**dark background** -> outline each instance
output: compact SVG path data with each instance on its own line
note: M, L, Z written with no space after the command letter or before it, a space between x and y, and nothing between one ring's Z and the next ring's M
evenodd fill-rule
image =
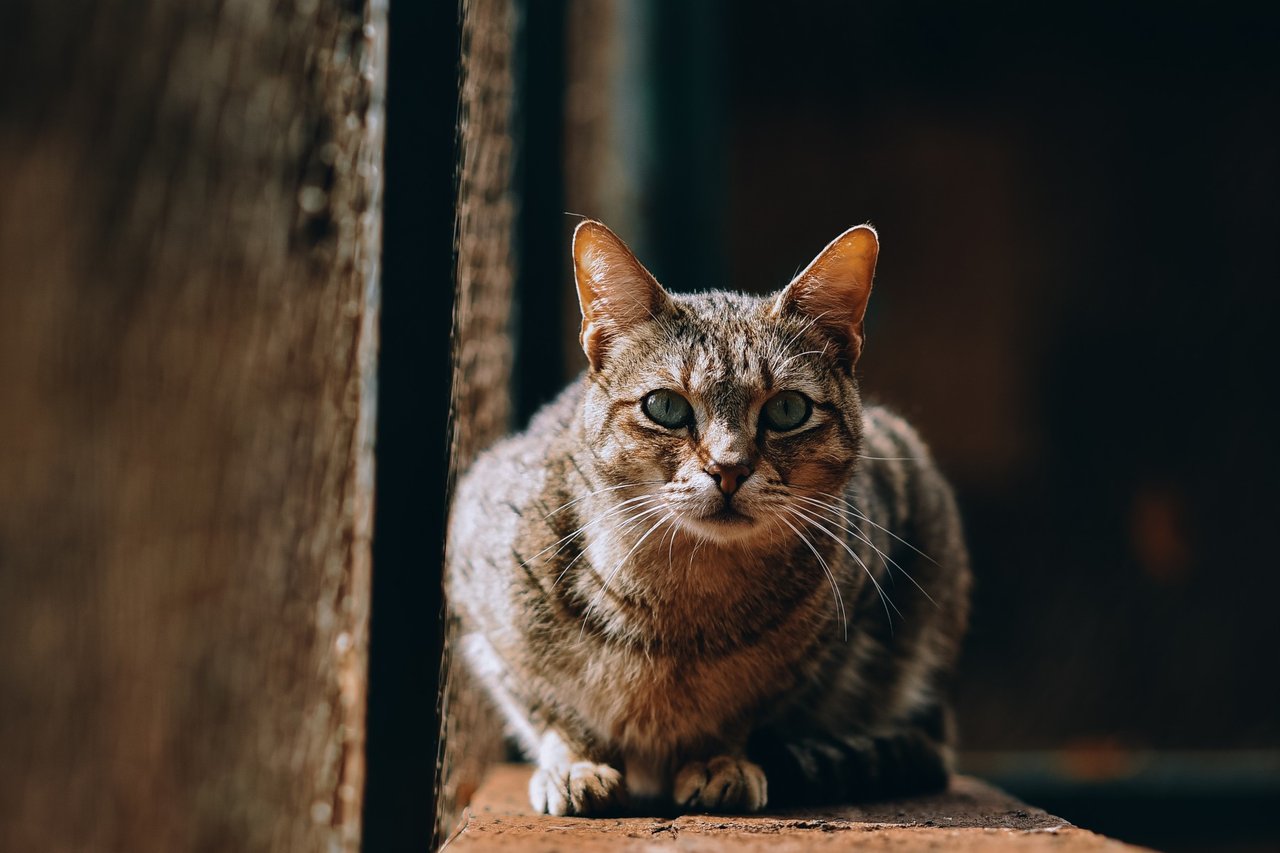
M457 9L446 3L395 2L388 9L388 74L380 336L375 503L366 759L362 849L368 851L423 851L432 849L439 704L437 689L443 636L440 566L443 560L449 417L450 337L454 289L456 161L460 29Z
M1242 5L843 3L619 3L644 20L627 46L649 60L632 81L647 145L637 214L645 233L622 235L673 291L722 286L756 292L776 289L843 228L870 219L881 232L882 251L861 374L865 395L898 408L919 427L957 488L978 575L972 626L957 686L964 765L1088 827L1167 848L1261 849L1277 840L1266 819L1280 803L1276 484L1280 474L1271 327L1275 321L1280 200L1280 11ZM565 181L581 164L565 161L565 27L573 4L528 2L521 6L517 165L521 244L515 392L521 422L580 368L560 350L578 324L563 307L569 287ZM402 93L428 60L397 60L407 6L392 11L387 210L387 324L419 258L396 242L423 214L396 205L398 145L421 103ZM434 406L393 413L393 393L412 394L411 368L390 364L381 423L439 413ZM369 783L376 781L380 618L375 587ZM415 337L413 321L384 329L384 365L398 336ZM408 501L413 479L401 469L401 493ZM379 490L398 488L379 465Z

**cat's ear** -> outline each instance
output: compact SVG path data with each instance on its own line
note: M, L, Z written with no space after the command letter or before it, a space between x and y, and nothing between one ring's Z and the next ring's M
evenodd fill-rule
M878 235L870 225L860 225L845 231L828 245L778 296L774 311L781 313L794 313L808 318L814 326L827 334L840 348L841 359L851 371L861 353L864 339L863 324L878 253Z
M615 340L637 327L658 317L669 308L670 298L652 275L613 232L597 221L585 220L576 227L573 238L574 272L582 315L580 341L592 368L600 370Z

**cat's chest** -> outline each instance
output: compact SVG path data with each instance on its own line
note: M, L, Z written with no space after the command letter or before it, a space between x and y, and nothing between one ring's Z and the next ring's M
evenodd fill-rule
M741 718L745 708L755 707L790 683L785 660L758 649L742 649L713 657L689 655L648 655L635 651L614 651L593 656L580 675L581 711L592 727L604 738L622 748L657 751L712 740L724 735L727 721Z

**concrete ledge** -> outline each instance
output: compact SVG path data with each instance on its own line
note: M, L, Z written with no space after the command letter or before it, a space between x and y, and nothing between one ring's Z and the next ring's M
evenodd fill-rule
M618 819L561 818L530 814L526 792L530 769L522 764L493 767L446 846L456 851L519 850L523 853L607 849L622 851L755 851L788 851L868 849L885 850L932 849L954 851L1005 850L1091 850L1130 851L1139 849L1079 828L1020 801L972 777L955 777L949 791L926 797L820 809L781 811L755 816L685 815L675 818L634 817Z

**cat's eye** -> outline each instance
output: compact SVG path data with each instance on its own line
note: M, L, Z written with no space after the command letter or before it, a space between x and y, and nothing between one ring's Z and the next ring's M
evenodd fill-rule
M674 429L689 425L693 420L692 408L687 400L676 392L665 389L659 389L648 394L644 399L642 405L643 410L650 419L667 428Z
M761 417L765 426L772 430L783 431L795 429L807 421L811 412L811 403L805 395L795 391L783 391L770 399L763 407Z

